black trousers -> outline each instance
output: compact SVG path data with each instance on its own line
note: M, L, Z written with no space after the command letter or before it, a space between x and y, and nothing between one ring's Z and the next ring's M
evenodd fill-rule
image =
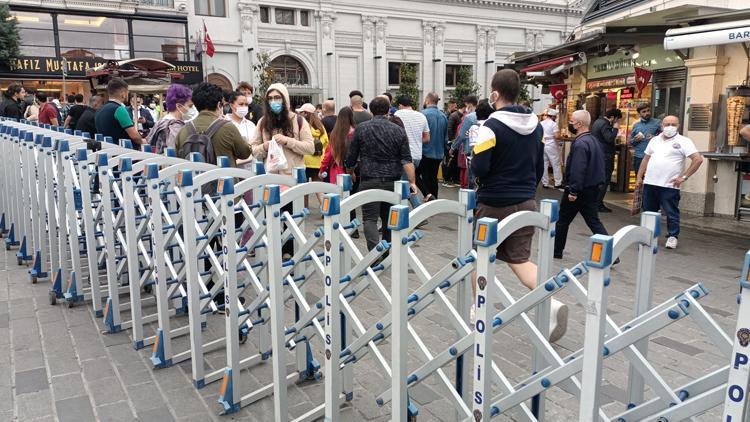
M569 201L568 196L570 191L566 188L562 196L559 214L559 219L556 225L556 231L554 251L555 255L561 255L565 248L569 227L571 223L579 212L582 215L587 225L593 234L599 234L608 235L607 230L601 222L598 215L598 204L599 186L592 186L584 189L578 195L576 201Z
M434 198L438 199L438 178L437 180L438 173L442 160L438 159L423 157L419 166L420 170L419 170L422 186L418 186L424 195L432 194Z
M391 242L391 234L387 227L388 223L388 216L391 204L383 202L372 202L362 205L363 227L368 250L372 250L380 240L381 234L383 240ZM372 189L392 190L396 179L382 178L376 178L374 179L365 179L360 182L359 190L364 191ZM381 232L378 234L377 223L379 217L381 221Z
M611 183L611 178L614 171L614 155L604 155L605 175L605 183L600 186L599 194L597 203L600 208L604 206L603 200L609 187Z
M443 178L446 183L459 183L459 172L457 160L457 153L453 158L449 158L450 144L446 148L445 154L445 158L443 162Z

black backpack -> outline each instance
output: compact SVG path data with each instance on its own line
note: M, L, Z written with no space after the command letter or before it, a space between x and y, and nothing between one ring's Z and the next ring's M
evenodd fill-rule
M218 131L221 127L230 122L223 119L217 119L209 125L205 132L198 132L192 120L186 124L188 135L178 152L179 158L188 159L191 153L195 152L200 153L206 163L214 164L218 163L216 157L211 139Z

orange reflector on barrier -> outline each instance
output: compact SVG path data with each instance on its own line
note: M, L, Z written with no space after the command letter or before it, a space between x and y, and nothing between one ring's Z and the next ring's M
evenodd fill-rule
M152 349L153 354L156 354L158 350L159 340L160 342L160 336L157 335L155 338L155 341L153 347L153 351Z
M222 385L220 391L220 395L223 396L225 395L228 384L229 378L228 374L225 374L223 380Z
M487 225L485 224L480 224L478 228L477 239L479 242L483 242L486 240L487 234Z
M330 199L326 197L327 198L324 198L322 206L322 209L324 213L327 213L329 208L329 203Z
M395 211L391 211L390 217L389 221L390 219L389 225L394 227L397 225L398 219L398 212L394 210Z
M218 182L217 192L220 194L223 193L223 188L224 180L222 179L221 178Z
M268 189L264 189L263 196L263 200L264 202L268 202L269 198L270 192Z
M601 262L603 249L603 245L600 243L593 243L592 246L590 260L597 263Z

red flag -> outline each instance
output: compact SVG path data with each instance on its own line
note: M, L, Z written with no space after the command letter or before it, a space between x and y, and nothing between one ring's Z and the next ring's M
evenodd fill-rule
M209 57L213 57L213 56L215 52L215 48L213 43L207 31L207 30L206 26L204 21L204 30L206 46L206 53Z
M641 98L643 91L649 83L652 76L652 72L643 68L635 67L635 76L636 84L638 91L637 97Z
M555 85L549 85L550 93L555 100L560 103L566 98L567 94L567 84L557 84Z

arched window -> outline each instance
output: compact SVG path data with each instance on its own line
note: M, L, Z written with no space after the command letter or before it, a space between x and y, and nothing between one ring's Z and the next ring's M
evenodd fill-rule
M206 76L207 82L218 86L226 91L231 91L233 90L231 82L224 76L218 73L212 73Z
M274 77L275 81L288 85L297 86L309 84L308 76L304 67L300 61L290 56L280 56L271 61L270 66L274 72Z

